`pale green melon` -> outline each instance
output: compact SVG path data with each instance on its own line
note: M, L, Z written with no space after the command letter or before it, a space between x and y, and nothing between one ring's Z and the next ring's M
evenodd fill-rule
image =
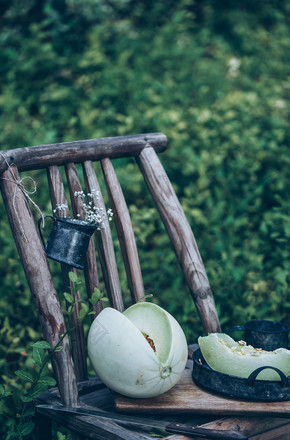
M96 373L107 386L118 393L131 397L137 397L141 398L157 396L167 391L177 383L184 371L187 360L187 344L185 336L179 324L170 314L160 307L154 304L145 302L133 305L123 313L111 308L105 308L96 318L91 326L88 337L88 354L92 365Z
M290 351L286 349L282 348L272 351L266 351L254 348L242 341L236 342L229 335L222 333L212 333L207 336L198 338L199 347L204 358L207 363L213 370L230 375L246 378L256 369L263 366L268 366L275 367L282 371L288 377L290 373ZM258 374L257 380L281 380L278 373L271 369L265 369Z

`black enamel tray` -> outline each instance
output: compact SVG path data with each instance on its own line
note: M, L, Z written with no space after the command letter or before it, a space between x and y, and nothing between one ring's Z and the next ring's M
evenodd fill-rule
M285 401L290 400L290 381L281 370L270 366L261 367L252 372L248 378L241 378L221 373L211 369L205 361L201 353L200 348L193 353L193 364L192 377L195 383L212 391L228 395L232 397L261 401ZM281 381L256 380L256 378L260 371L269 368L274 369L280 375Z

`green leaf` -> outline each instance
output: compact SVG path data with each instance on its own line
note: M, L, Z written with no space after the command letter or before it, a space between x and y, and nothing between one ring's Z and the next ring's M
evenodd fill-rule
M64 292L64 296L66 300L68 303L73 304L75 302L74 297L70 294L66 292Z
M90 302L94 305L101 299L103 295L101 291L97 288L95 288L92 294L92 296Z
M56 384L56 383L55 379L49 376L44 376L39 378L38 383L43 384L49 386L55 386Z
M33 384L34 380L33 377L29 372L22 370L17 370L16 372L15 370L15 375L19 377L21 379L27 382L32 382Z
M22 402L27 403L28 403L34 400L34 398L28 395L20 395L20 398Z
M100 300L104 301L108 301L108 297L107 299L102 292L97 288L95 288L93 292L90 300L89 300L92 305L94 306Z
M48 342L44 341L39 341L35 343L34 342L33 347L41 349L50 349L52 348L50 344Z
M68 308L68 312L69 314L73 313L74 309L74 305L70 305Z
M30 408L28 409L24 412L22 416L25 417L29 417L34 415L35 413L35 412L34 408Z
M34 360L37 365L41 365L45 356L43 349L38 349L40 348L33 347L33 351L32 355Z
M40 395L46 391L47 391L48 387L46 384L38 383L32 388L34 389L29 390L29 394L32 399L34 399L40 396Z
M33 422L29 422L25 423L19 427L21 434L24 436L28 435L33 431L34 427L35 426Z
M67 439L66 435L63 434L59 432L57 432L57 440L66 440Z
M82 307L79 313L79 319L82 320L84 319L87 314L89 310L88 306L86 305L88 304L82 303Z
M12 440L10 439L14 440L18 438L19 438L18 432L17 434L15 431L15 423L14 425L10 427L9 431L6 436L5 439L6 440Z
M76 283L77 283L79 278L78 277L76 274L77 273L71 272L69 272L69 278L71 282Z

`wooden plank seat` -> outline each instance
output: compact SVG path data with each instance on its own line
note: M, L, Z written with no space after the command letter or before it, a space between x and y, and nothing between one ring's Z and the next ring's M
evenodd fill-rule
M142 174L164 224L186 280L190 293L195 304L205 333L221 331L213 296L206 273L194 236L158 155L167 148L167 137L160 133L153 133L109 138L95 139L29 147L3 151L0 157L1 191L16 245L38 313L42 332L46 341L53 347L59 342L66 330L66 324L51 267L52 261L48 260L36 225L35 210L38 200L26 193L23 178L36 170L46 171L52 212L59 205L66 207L57 215L77 217L78 213L83 219L84 213L82 201L74 196L76 191L107 190L107 196L114 215L114 220L132 302L136 302L144 297L144 289L138 253L128 207L114 167L114 161L123 158L134 158ZM81 307L76 307L72 319L73 331L62 340L62 350L54 353L52 364L58 387L42 395L38 402L57 405L61 403L73 407L84 405L95 406L104 410L114 411L114 402L111 392L96 378L88 378L85 331L78 319ZM100 278L104 284L111 306L120 311L125 310L111 230L108 226L91 239L83 272L88 300L95 288L100 286ZM52 420L70 428L74 439L140 439L151 438L150 433L127 428L112 421L89 416L69 415L40 411L34 436L45 440L51 438L48 426ZM205 423L208 428L229 430L241 426L247 436L257 439L289 438L289 420L269 417L263 419L230 417L225 418L213 417L202 419L197 415L190 414L190 422ZM63 282L62 291L67 291L71 285L68 272L78 270L62 263L60 263ZM96 315L103 309L100 301L95 310ZM102 194L98 203L105 210ZM175 435L169 438L187 439L183 436ZM76 300L81 299L81 293L76 291Z

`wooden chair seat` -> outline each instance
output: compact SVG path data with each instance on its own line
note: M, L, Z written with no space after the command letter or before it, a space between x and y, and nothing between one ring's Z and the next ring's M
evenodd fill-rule
M123 158L134 158L142 174L166 229L195 304L205 333L221 331L213 296L200 254L194 236L170 182L157 155L167 148L166 136L158 133L51 144L3 151L0 157L1 191L15 242L39 316L41 330L46 341L53 347L59 342L66 330L66 324L51 267L52 263L47 257L37 228L38 200L26 191L23 178L36 170L46 171L52 212L60 205L67 206L60 214L67 217L84 216L83 203L73 195L78 191L107 190L107 196L114 215L114 220L132 302L136 302L144 297L144 288L135 237L126 200L114 167L114 161ZM54 373L58 387L43 394L37 403L56 405L64 404L73 407L97 407L105 411L115 411L114 396L97 377L88 378L85 331L78 318L81 309L76 307L74 312L71 338L65 337L62 341L62 350L54 353L52 361ZM96 287L100 287L100 278L104 284L111 306L120 311L125 310L111 230L108 226L91 239L83 272L86 286L88 300ZM138 430L119 425L113 421L90 416L61 414L51 411L38 410L37 415L37 428L33 434L44 440L51 438L49 426L52 420L71 429L74 439L151 439L150 430ZM229 430L237 429L248 437L255 439L289 439L289 419L273 417L226 417L192 414L182 416L182 421L190 420L211 429L225 430L225 439ZM63 282L63 292L72 287L68 272L77 270L61 262L61 270ZM186 439L185 436L175 435L169 437L176 440ZM96 315L103 309L100 301L95 310ZM102 195L98 203L105 210L105 205ZM154 417L168 419L169 415L165 414ZM170 415L181 422L181 415ZM75 292L76 300L80 299L80 292ZM192 367L189 359L188 368Z

